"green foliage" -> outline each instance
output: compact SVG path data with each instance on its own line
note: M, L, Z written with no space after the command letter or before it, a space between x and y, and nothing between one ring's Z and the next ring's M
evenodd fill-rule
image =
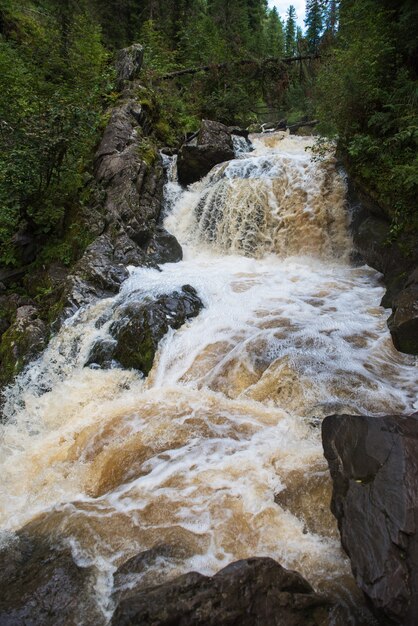
M20 228L39 238L61 228L65 215L65 207L69 198L74 196L82 183L84 165L89 158L97 136L96 132L100 122L100 98L107 82L105 69L106 53L100 42L100 33L91 16L83 10L65 13L65 6L45 1L36 3L25 0L17 6L12 3L2 9L2 20L5 26L0 39L0 214L0 263L11 264L20 262L13 244L13 235Z
M285 50L286 56L290 57L295 55L297 50L296 41L296 13L294 5L290 5L287 12L287 17L285 29Z
M308 50L311 53L317 53L323 29L324 15L324 10L320 0L307 0L306 5L306 15L305 19L306 35Z
M322 121L320 130L330 135L338 135L340 148L347 157L350 171L392 219L391 234L395 237L405 229L418 229L415 205L418 191L418 83L415 69L410 60L410 51L414 46L412 33L401 40L398 35L404 31L405 12L413 23L418 20L418 8L411 12L410 2L400 2L394 9L389 1L378 4L372 0L354 0L341 3L341 20L337 43L329 59L323 64L318 81L318 115Z

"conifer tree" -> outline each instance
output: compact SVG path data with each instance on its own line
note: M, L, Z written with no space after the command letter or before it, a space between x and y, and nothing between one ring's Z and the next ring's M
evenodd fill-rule
M265 23L265 55L271 57L279 58L285 54L285 44L284 29L282 21L275 6L268 12L268 17Z
M296 52L296 13L294 5L290 5L287 12L287 16L285 32L285 50L286 56L294 56Z
M308 45L308 51L311 53L317 53L323 28L323 9L320 0L307 0L306 7L306 15L305 19L306 33L306 37Z

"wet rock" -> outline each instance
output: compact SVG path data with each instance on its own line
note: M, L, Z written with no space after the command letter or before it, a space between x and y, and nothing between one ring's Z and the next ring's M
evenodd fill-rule
M316 626L328 624L328 601L322 596L315 593L310 585L296 572L286 570L273 560L268 558L254 558L236 562L228 566L212 577L207 577L195 572L188 573L167 583L138 591L133 590L130 595L119 604L113 617L112 626L137 625L170 626L176 624L183 626L283 626Z
M230 126L232 127L228 127L228 131L229 131L231 135L234 135L242 137L248 140L249 136L249 131L248 129L244 129L236 126Z
M51 545L45 538L32 536L23 532L13 538L0 550L0 625L5 626L47 626L83 624L83 625L104 623L93 603L94 594L92 569L79 567L73 560L70 549Z
M115 247L108 236L102 235L93 242L86 250L82 258L78 263L76 267L76 273L82 278L103 290L112 293L116 293L120 285L128 276L128 272L122 263L118 264L114 262Z
M142 67L144 51L143 46L137 43L119 51L116 56L115 66L116 68L116 79L117 89L122 90L126 81L131 81L137 78Z
M203 120L197 138L184 144L181 148L179 153L177 165L178 169L178 176L180 184L187 185L199 180L204 176L217 164L234 158L234 150L231 135L228 127L218 122L207 120Z
M129 597L141 589L156 585L165 582L167 578L167 567L179 565L183 559L193 556L191 552L180 544L173 545L167 544L159 544L134 556L120 566L114 574L113 600L118 604L121 600Z
M418 271L415 271L411 276L405 289L398 293L393 302L393 312L388 321L388 325L394 345L400 351L411 354L418 354Z
M147 258L158 264L170 262L178 262L182 260L183 254L181 246L175 237L169 233L162 227L158 227L155 233L148 244L147 249Z
M394 344L398 350L414 354L418 354L417 321L418 249L414 233L406 230L398 235L394 241L391 235L391 221L392 217L379 206L357 185L349 178L348 185L348 198L351 217L351 229L355 251L360 257L360 262L365 262L383 274L386 292L380 304L386 308L392 307L393 313L388 322Z
M374 417L366 416L334 415L326 418L322 426L322 436L324 452L328 462L333 482L332 511L337 519L343 546L350 558L353 572L359 586L368 597L379 617L403 626L415 626L418 610L418 414L409 417L397 416Z
M86 365L96 363L106 368L115 359L122 367L137 369L147 375L151 369L159 341L168 332L169 328L178 329L188 319L197 316L203 305L194 288L186 284L181 291L159 297L155 299L132 303L125 306L119 311L120 319L112 324L110 328L110 333L116 343L98 341L93 348Z
M107 339L109 340L102 339L95 342L91 350L87 361L84 366L90 366L95 365L100 366L105 369L109 369L112 365L114 361L114 355L116 347L117 342L114 340Z

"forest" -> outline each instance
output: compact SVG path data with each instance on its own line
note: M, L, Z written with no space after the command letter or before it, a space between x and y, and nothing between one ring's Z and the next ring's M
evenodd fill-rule
M417 193L417 33L418 13L414 0L375 0L310 0L306 6L305 29L296 26L294 7L289 5L284 23L275 8L269 9L265 0L121 0L2 0L0 8L0 131L2 149L0 159L0 218L1 264L12 267L33 262L44 263L58 256L70 265L88 242L68 232L68 224L78 204L88 201L88 180L91 173L92 154L106 120L107 109L118 97L112 72L112 58L115 51L136 41L145 45L144 93L141 99L153 110L153 134L159 145L175 145L188 133L196 129L202 117L244 126L260 122L285 119L289 122L319 118L319 132L337 140L350 171L391 216L393 238L406 228L417 228L414 204ZM171 80L162 80L169 72L212 64L214 69ZM306 57L304 61L286 64L281 60L297 56ZM29 238L34 239L33 245L18 245ZM236 66L239 60L249 60L245 66ZM226 63L222 69L214 67L219 63Z

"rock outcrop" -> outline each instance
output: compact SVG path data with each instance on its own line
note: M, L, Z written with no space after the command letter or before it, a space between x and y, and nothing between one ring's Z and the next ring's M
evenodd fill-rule
M179 152L177 164L179 182L183 185L188 185L199 180L207 174L215 165L234 158L234 151L231 133L228 127L221 123L208 120L203 120L198 135L184 144L181 148Z
M370 417L366 416L335 415L325 418L322 427L322 436L324 452L328 462L333 482L332 511L338 521L342 544L350 558L353 572L359 586L370 600L378 616L389 623L405 626L415 626L418 610L418 414L406 417L400 416Z
M311 586L298 573L285 569L271 558L253 558L232 563L212 577L207 577L195 572L188 573L164 584L139 590L132 589L127 597L120 602L113 617L112 626L170 626L176 624L184 626L303 626L325 626L330 623L328 619L329 604L326 598L314 592Z
M176 292L153 299L148 298L141 302L135 302L125 305L116 313L119 319L111 324L110 331L111 339L98 341L93 347L86 365L96 364L104 368L109 367L115 361L123 367L138 369L146 375L150 372L159 342L170 328L178 329L190 318L197 316L203 305L194 288L185 284L180 292Z
M119 51L116 56L116 60L117 86L118 90L122 90L126 85L126 81L132 81L137 78L142 67L144 52L143 46L137 43Z

